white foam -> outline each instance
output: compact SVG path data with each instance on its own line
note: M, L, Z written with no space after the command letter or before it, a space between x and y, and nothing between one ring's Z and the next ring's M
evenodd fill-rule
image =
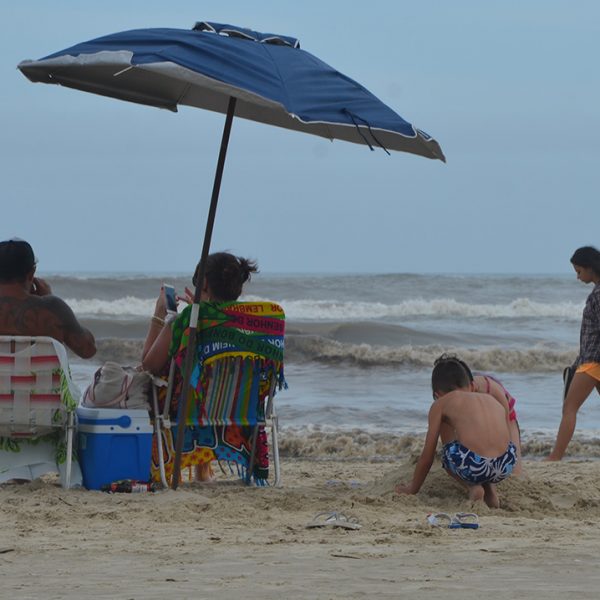
M300 321L307 320L359 321L392 317L454 317L477 318L513 318L526 317L535 318L546 317L577 321L581 319L583 305L574 302L550 303L535 302L527 298L520 298L505 304L472 304L460 302L450 298L441 298L432 300L416 299L406 300L400 303L391 305L381 303L302 300L282 300L278 302L284 307L288 319Z
M79 299L65 299L67 303L77 315L87 317L101 317L105 316L116 317L136 316L149 318L153 313L155 305L156 299L143 299L131 296L127 296L114 300L89 299L85 300Z
M326 300L285 300L277 301L284 307L288 319L299 321L358 321L387 318L420 317L505 318L558 318L571 321L580 321L583 305L574 302L550 303L535 302L527 298L520 298L505 304L472 304L460 302L450 298L441 298L432 300L413 299L390 305L376 302L361 302ZM114 300L87 299L66 299L77 315L92 317L113 316L132 316L147 317L153 314L155 299L145 299L131 296L127 296ZM243 299L256 301L265 299L254 296L247 296Z

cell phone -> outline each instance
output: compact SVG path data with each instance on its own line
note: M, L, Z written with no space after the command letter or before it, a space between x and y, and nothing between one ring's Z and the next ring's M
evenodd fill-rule
M173 313L177 313L177 304L175 290L173 286L167 284L163 284L164 291L165 295L167 312Z

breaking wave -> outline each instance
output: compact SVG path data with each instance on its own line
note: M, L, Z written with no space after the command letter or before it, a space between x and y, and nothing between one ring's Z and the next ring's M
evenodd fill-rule
M375 302L368 302L325 300L277 300L284 307L288 319L302 321L357 321L390 318L423 317L489 318L555 318L580 321L583 305L573 302L545 303L533 301L527 298L520 298L504 304L471 304L457 301L449 297L431 300L417 299L406 300L397 304L387 304ZM77 314L86 317L102 316L111 317L133 317L148 318L153 313L155 298L148 299L132 296L126 296L114 300L69 298L65 300ZM264 299L257 296L246 296L247 300L259 301Z
M387 347L367 344L346 344L316 336L295 336L291 335L286 337L286 347L285 354L287 363L315 363L366 368L388 367L405 368L429 368L437 357L444 352L454 353L461 356L474 370L521 373L528 372L562 372L564 366L572 363L577 353L577 349L561 350L546 348L542 346L525 349L510 349L497 347L485 348L466 348L441 345ZM139 340L125 340L117 338L98 339L98 352L94 361L114 361L124 364L135 364L140 361L143 342Z
M75 313L83 317L130 317L134 316L148 318L153 314L156 299L146 299L130 296L126 296L121 298L113 300L91 299L76 299L70 298L65 300Z
M368 344L346 344L320 337L290 336L286 339L286 360L293 361L333 363L349 363L364 367L430 367L438 356L445 352L457 354L475 370L506 372L544 372L561 371L567 365L572 364L577 354L577 349L563 350L550 349L542 346L525 349L514 349L495 347L489 348L468 348L438 344L422 346L403 346L399 347L375 346Z
M519 298L505 304L471 304L457 301L451 298L430 299L410 299L397 304L388 304L373 302L347 302L318 300L282 300L278 302L284 307L288 319L297 320L360 320L409 317L454 317L477 318L528 318L550 317L573 320L580 320L583 304L571 302L549 303L536 302L526 298ZM260 300L256 297L251 299Z

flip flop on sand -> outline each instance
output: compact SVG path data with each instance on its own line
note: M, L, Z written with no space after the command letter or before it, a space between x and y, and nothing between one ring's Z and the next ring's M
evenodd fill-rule
M468 529L479 529L478 515L474 513L464 513L456 513L453 518L453 523L458 523L461 528Z
M431 513L427 515L427 520L431 526L437 527L458 528L457 524L453 522L452 516L446 513Z
M346 529L357 530L362 527L358 522L358 520L354 517L345 515L344 513L336 511L331 511L327 512L323 512L316 514L312 521L307 524L305 528L337 527Z
M475 513L457 513L452 516L446 513L436 513L427 515L427 520L432 526L439 527L446 527L452 529L475 529L479 528L478 517Z

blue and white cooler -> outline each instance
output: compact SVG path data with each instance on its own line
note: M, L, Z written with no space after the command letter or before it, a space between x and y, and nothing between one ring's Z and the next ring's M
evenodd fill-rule
M80 406L77 410L79 453L79 459L83 476L83 484L87 489L98 490L104 485L123 479L149 481L151 476L152 428L147 409L122 409L92 408Z

